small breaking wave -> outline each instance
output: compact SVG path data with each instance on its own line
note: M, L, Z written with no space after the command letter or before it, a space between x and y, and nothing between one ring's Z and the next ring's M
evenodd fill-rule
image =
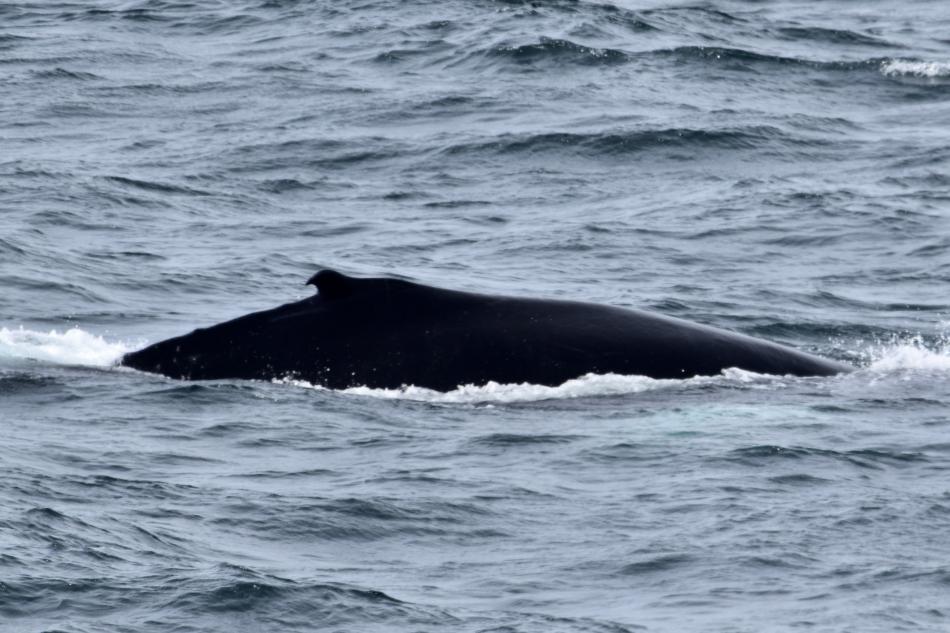
M889 77L908 77L933 79L942 78L950 78L950 62L920 61L896 59L882 61L880 68L882 74Z
M99 367L107 367L112 365L125 353L134 348L122 342L110 342L102 337L85 331L77 327L60 332L56 330L45 332L35 331L22 328L14 329L3 327L0 331L0 360L7 359L35 360L65 365L79 365Z
M490 403L505 404L548 400L627 395L664 389L713 385L749 385L758 383L774 385L788 378L779 376L769 376L732 368L714 376L700 376L684 379L655 379L646 376L590 373L557 386L548 386L528 383L512 384L503 384L491 381L483 385L466 384L446 393L416 386L404 386L394 389L362 387L343 389L340 393L395 400L404 400L448 404L483 404ZM318 390L328 390L324 387L295 379L284 378L273 382Z

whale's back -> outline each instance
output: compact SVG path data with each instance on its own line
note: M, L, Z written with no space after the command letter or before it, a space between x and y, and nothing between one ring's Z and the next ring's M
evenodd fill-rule
M333 388L360 386L391 388L408 384L446 391L463 384L508 383L559 384L588 373L610 373L667 378L713 375L732 367L765 374L830 375L850 369L846 366L770 342L695 323L642 311L580 302L507 297L446 290L393 279L356 279L325 270L311 279L320 292L315 297L255 313L161 342L125 356L122 362L127 366L185 379L253 378L264 379L292 377Z

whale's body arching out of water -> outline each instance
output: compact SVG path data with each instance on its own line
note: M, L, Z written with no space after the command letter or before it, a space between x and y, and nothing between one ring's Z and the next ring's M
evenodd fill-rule
M354 387L390 388L411 385L445 391L467 384L482 385L489 382L557 385L589 373L639 375L661 379L717 374L730 367L758 373L803 376L824 376L849 371L853 368L760 339L649 312L571 301L519 298L447 290L390 278L353 278L325 269L309 279L319 292L310 298L248 315L158 343L123 356L122 365L187 380L293 378L334 389Z

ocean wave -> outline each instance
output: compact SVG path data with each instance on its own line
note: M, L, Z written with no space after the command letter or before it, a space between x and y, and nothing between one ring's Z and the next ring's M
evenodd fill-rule
M442 150L443 154L467 154L492 153L501 155L518 154L571 153L583 156L612 156L627 155L659 148L706 148L735 150L752 149L773 144L791 147L825 145L831 141L793 135L773 126L761 125L745 127L716 129L670 128L630 131L583 133L553 132L502 135L489 140L480 140L454 144Z
M742 23L746 23L748 20L736 14L729 13L725 11L706 6L676 6L642 10L642 16L657 17L686 16L701 18L704 22L729 24Z
M50 69L33 71L34 77L45 80L54 79L92 80L102 80L101 76L91 73L79 71L73 71L59 67Z
M663 57L672 57L681 61L712 61L717 63L726 62L751 65L756 64L768 65L797 66L816 69L836 71L869 70L881 65L886 59L878 58L850 61L840 60L824 61L756 52L740 48L709 46L681 46L676 48L655 50L640 54L640 56Z
M472 504L428 500L396 502L387 498L348 497L335 499L312 498L294 499L285 505L274 507L273 502L263 503L235 497L226 500L222 507L229 511L229 516L211 520L218 529L242 531L252 530L266 539L307 539L352 541L357 540L370 541L412 534L434 538L446 538L463 542L477 536L484 528L473 527L490 512ZM381 474L372 481L392 481L405 475ZM439 479L427 478L431 484Z
M821 43L839 44L852 46L856 45L874 47L896 47L897 45L878 37L846 29L832 29L813 26L809 27L784 27L777 30L778 34L790 40L803 40Z
M382 620L399 630L444 625L455 620L434 608L402 601L376 589L334 582L299 582L220 563L208 573L177 576L166 572L146 577L114 579L95 576L90 568L87 575L62 579L40 575L18 578L4 584L4 591L0 598L0 611L12 617L52 617L65 607L76 611L71 620L70 630L101 630L102 617L126 611L131 605L157 613L168 623L168 630L226 630L216 626L222 618L238 618L253 629L269 629L265 622L280 621L282 630L338 630L365 629L367 623ZM98 625L86 629L73 626L88 624L90 619ZM64 589L69 592L69 600L62 599Z
M941 78L950 78L950 62L924 61L897 59L888 59L880 63L880 70L883 75L890 77L909 77L934 79Z
M405 47L387 50L378 53L372 58L374 62L385 64L396 64L406 62L424 56L453 51L454 46L442 39L435 39L422 42L418 42L414 48Z
M81 21L98 23L126 21L156 27L164 25L179 31L186 30L205 35L210 34L233 33L267 23L264 18L248 13L235 12L234 6L224 5L217 6L185 2L166 2L162 0L148 0L127 8L80 8L82 5L68 6L52 18L65 21Z
M816 458L841 461L863 468L878 468L884 466L899 466L914 462L928 461L926 456L918 451L910 452L890 449L868 448L841 451L824 448L801 446L753 445L732 450L726 459L751 466L774 465L778 462L805 460ZM785 481L780 480L774 483L790 483L787 477L792 476L801 480L801 473L784 475ZM817 482L808 480L810 484Z
M661 554L626 564L618 572L623 575L632 575L636 576L661 572L673 571L682 572L683 568L687 567L696 562L695 557L685 554Z
M585 65L611 65L625 62L630 59L630 54L618 49L594 47L583 45L564 39L541 37L537 43L517 45L501 45L482 52L482 54L492 57L505 59L518 64L535 64L541 62L554 62Z
M153 181L120 176L105 176L105 179L116 184L141 190L163 194L180 194L198 196L208 196L213 194L209 192L180 185L171 184Z
M98 335L92 334L76 327L61 332L54 330L43 332L25 329L21 327L17 329L2 327L0 331L0 359L11 359L36 360L65 365L78 365L98 367L112 366L124 354L135 348L121 342L111 342Z
M544 3L544 9L553 13L568 16L573 20L587 20L583 25L599 24L620 28L623 32L638 33L660 30L657 26L646 20L646 16L663 13L668 10L663 9L642 11L629 9L609 1L603 2L592 1L580 2L573 0L550 0ZM531 9L535 14L540 5L522 0L498 0L504 4ZM704 9L695 9L699 11L708 11Z
M795 66L814 69L836 71L871 70L890 60L881 57L853 60L818 60L750 50L745 48L722 46L686 45L669 48L641 50L625 50L620 48L591 46L578 43L563 38L541 37L537 42L518 44L505 44L475 51L449 65L454 66L481 59L498 60L522 66L545 64L591 66L606 66L647 61L657 59L671 59L677 63L730 64L736 69L750 69L754 66L767 65Z

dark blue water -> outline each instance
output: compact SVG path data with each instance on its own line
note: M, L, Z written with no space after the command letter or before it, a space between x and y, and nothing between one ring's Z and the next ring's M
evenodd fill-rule
M950 308L950 11L945 2L717 2L695 3L301 1L99 1L0 3L0 630L13 632L384 631L575 632L947 631L950 627L950 353L945 342ZM818 379L771 378L738 372L679 381L592 375L555 388L520 385L463 386L445 395L418 389L334 392L294 383L183 383L113 367L123 350L310 294L301 284L322 266L360 275L392 275L459 289L638 306L775 340L861 366L854 375Z

